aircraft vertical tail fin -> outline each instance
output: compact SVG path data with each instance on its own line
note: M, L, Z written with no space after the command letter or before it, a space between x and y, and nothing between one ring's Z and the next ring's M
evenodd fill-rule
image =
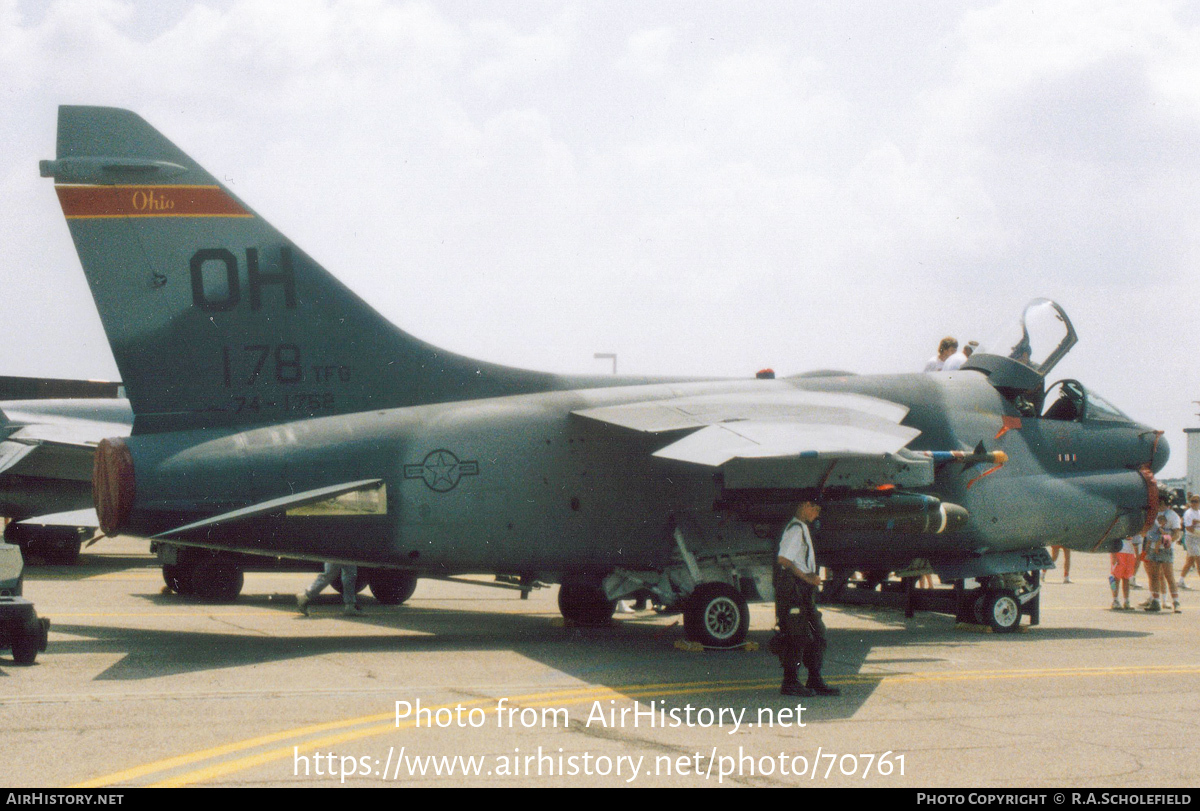
M136 433L210 426L274 422L302 417L558 389L554 376L482 363L440 350L396 328L315 262L158 131L133 112L113 108L65 106L59 109L57 159L40 163L42 175L55 179L55 188L134 411Z

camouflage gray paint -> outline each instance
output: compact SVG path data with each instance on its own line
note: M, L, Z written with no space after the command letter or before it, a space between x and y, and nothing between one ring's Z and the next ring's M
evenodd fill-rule
M121 530L167 535L181 544L408 568L420 572L497 572L556 579L623 568L658 569L679 561L673 533L680 528L697 557L747 551L770 555L777 525L800 496L849 501L865 493L886 506L891 486L963 506L965 522L939 534L898 532L886 517L869 529L817 531L824 562L866 568L899 568L920 557L949 570L965 561L1054 543L1087 550L1138 529L1147 516L1152 471L1165 465L1167 450L1157 433L1118 414L1093 420L1081 400L1072 419L1042 417L1043 374L1008 357L976 355L966 369L953 373L862 377L838 374L775 380L699 381L564 377L496 366L445 353L393 327L140 118L123 110L66 106L60 110L58 157L41 165L55 185L135 412L134 432L104 474L116 501L106 506ZM741 403L761 415L764 397L796 406L768 427L780 440L727 464L708 465L652 455L695 433L664 427L630 430L597 409L651 403L681 403L697 397L717 398L729 412L716 428L737 434ZM357 480L381 480L386 510L369 515L303 514L284 506L247 517L228 513L282 499ZM798 417L816 392L831 396L830 446L807 452L787 438L807 428ZM738 500L724 478L737 467L767 470L782 483ZM869 406L882 400L916 436L905 450L862 451L901 433ZM920 459L910 451L1005 452L1006 465ZM868 425L866 440L837 426L841 418ZM223 519L185 532L177 528L215 514ZM869 472L874 459L891 465L888 476ZM809 474L828 465L819 482Z

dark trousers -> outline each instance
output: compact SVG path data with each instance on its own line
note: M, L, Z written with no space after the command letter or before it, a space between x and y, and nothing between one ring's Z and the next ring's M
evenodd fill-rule
M785 681L794 681L800 664L807 668L809 680L819 680L826 646L826 630L815 602L816 588L796 577L789 571L777 566L774 579L777 621L784 639L779 653L780 663L784 670Z

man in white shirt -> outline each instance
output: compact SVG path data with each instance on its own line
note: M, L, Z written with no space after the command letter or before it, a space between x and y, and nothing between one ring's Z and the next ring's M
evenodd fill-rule
M924 368L923 372L934 372L942 370L945 362L950 356L954 354L958 346L957 340L951 336L947 336L939 342L938 350L936 355L930 358L927 362Z
M952 371L960 369L967 361L978 346L978 342L974 341L970 341L957 352L948 358L943 365L942 371Z
M821 677L821 668L827 643L825 627L815 603L815 596L821 582L817 569L809 525L819 517L821 507L813 501L802 501L783 533L777 557L774 580L777 618L783 639L778 653L784 673L781 694L790 696L839 695L841 691L826 684ZM802 686L797 678L800 663L808 670L807 682Z

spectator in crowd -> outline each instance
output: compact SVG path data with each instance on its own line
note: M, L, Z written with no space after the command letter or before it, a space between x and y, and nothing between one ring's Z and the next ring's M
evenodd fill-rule
M1200 495L1190 494L1188 498L1188 509L1185 510L1182 521L1184 533L1184 544L1187 556L1185 565L1180 575L1179 588L1190 591L1185 579L1189 571L1194 569L1200 577Z
M1070 549L1059 546L1051 546L1051 553L1052 561L1056 563L1060 552L1063 554L1063 584L1069 584L1072 582L1069 577L1070 571Z
M970 341L957 352L949 357L945 362L941 371L952 371L957 370L964 366L975 350L978 346L978 342L974 341Z
M1135 548L1131 537L1122 540L1120 548L1110 555L1111 568L1109 581L1112 594L1112 610L1131 610L1129 597L1130 581L1133 575L1136 563ZM1119 589L1123 594L1123 606L1119 599Z
M928 372L932 372L941 371L945 363L956 351L958 347L958 342L953 336L947 336L939 342L937 353L927 361L923 371Z

